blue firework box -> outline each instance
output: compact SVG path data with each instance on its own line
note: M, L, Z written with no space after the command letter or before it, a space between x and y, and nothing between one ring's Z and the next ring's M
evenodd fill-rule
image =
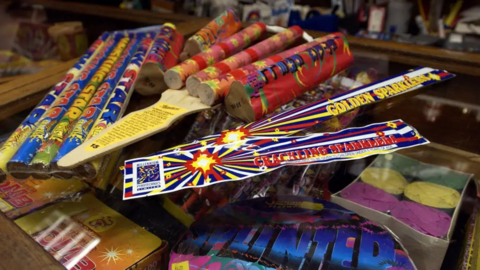
M225 206L205 215L191 225L189 229L172 250L168 269L207 269L211 270L230 269L234 270L241 269L359 269L411 270L417 269L401 244L389 230L329 201L300 196L276 196L236 202Z

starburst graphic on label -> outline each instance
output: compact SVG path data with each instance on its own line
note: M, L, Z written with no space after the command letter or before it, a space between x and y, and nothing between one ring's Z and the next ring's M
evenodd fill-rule
M216 141L217 145L227 144L240 141L244 139L249 136L250 136L250 134L247 129L243 128L241 128L234 130L230 130L224 131Z
M186 162L185 166L192 172L201 171L205 177L212 171L214 166L220 164L221 164L220 158L219 158L217 153L210 154L208 151L198 151L194 154L192 159Z
M99 256L103 258L101 261L107 260L107 265L112 261L116 264L117 259L118 260L122 260L120 256L124 255L119 248L115 248L115 250L112 245L111 249L105 248L106 251L101 253L104 255Z

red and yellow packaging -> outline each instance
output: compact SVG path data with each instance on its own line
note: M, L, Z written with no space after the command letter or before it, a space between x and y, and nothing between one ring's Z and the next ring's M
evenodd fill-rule
M35 180L32 178L25 180L16 180L9 175L6 180L0 184L0 209L8 217L14 219L22 215L26 214L53 202L64 199L73 197L82 191L88 188L87 184L81 180L74 180L68 181L52 179L50 180Z
M15 223L31 236L46 250L68 269L82 270L131 269L160 269L165 263L165 257L167 249L167 243L102 203L91 194L86 194L77 200L61 202L44 209L25 216L16 220Z

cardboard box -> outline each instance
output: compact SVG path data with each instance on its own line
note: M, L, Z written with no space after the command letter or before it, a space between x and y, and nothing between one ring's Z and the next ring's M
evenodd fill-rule
M461 192L459 203L451 216L451 223L447 234L442 238L431 236L418 231L393 217L388 213L377 211L346 199L340 196L341 191L332 196L331 201L340 205L349 210L353 211L370 220L386 226L397 235L400 241L409 253L412 259L419 270L427 269L428 270L435 270L440 269L452 236L460 209L466 198L465 194L476 194L476 186L472 179L473 175L469 174L464 174L469 178ZM419 165L432 167L436 163L428 162L433 165L426 164L414 159L410 159L416 161ZM371 163L368 167L372 167L381 158L383 158L387 155L379 155L375 161ZM429 151L429 146L423 146L421 151ZM361 180L359 175L357 179L349 185L349 186ZM386 154L389 155L397 155L403 158L409 159L410 158L397 154ZM441 170L450 170L444 167L437 167ZM418 179L412 179L409 181L418 181ZM462 174L460 171L454 173ZM435 159L426 159L430 161ZM378 163L374 166L378 167Z
M167 243L97 200L92 194L85 194L76 201L62 202L53 205L43 210L32 213L16 220L15 223L31 236L51 254L68 269L82 270L119 269L160 269L162 265L166 263L165 257L167 249Z
M25 180L16 180L9 175L3 183L0 183L0 210L5 213L7 217L14 219L28 213L46 206L51 203L68 198L72 198L77 196L88 188L87 184L80 180L73 180L69 181L52 179L48 180L35 180L32 178Z

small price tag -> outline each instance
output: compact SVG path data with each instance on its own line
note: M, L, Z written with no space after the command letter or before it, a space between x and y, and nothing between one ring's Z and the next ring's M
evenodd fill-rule
M177 263L173 263L172 266L172 270L189 270L189 262L187 261L183 261L185 262Z

